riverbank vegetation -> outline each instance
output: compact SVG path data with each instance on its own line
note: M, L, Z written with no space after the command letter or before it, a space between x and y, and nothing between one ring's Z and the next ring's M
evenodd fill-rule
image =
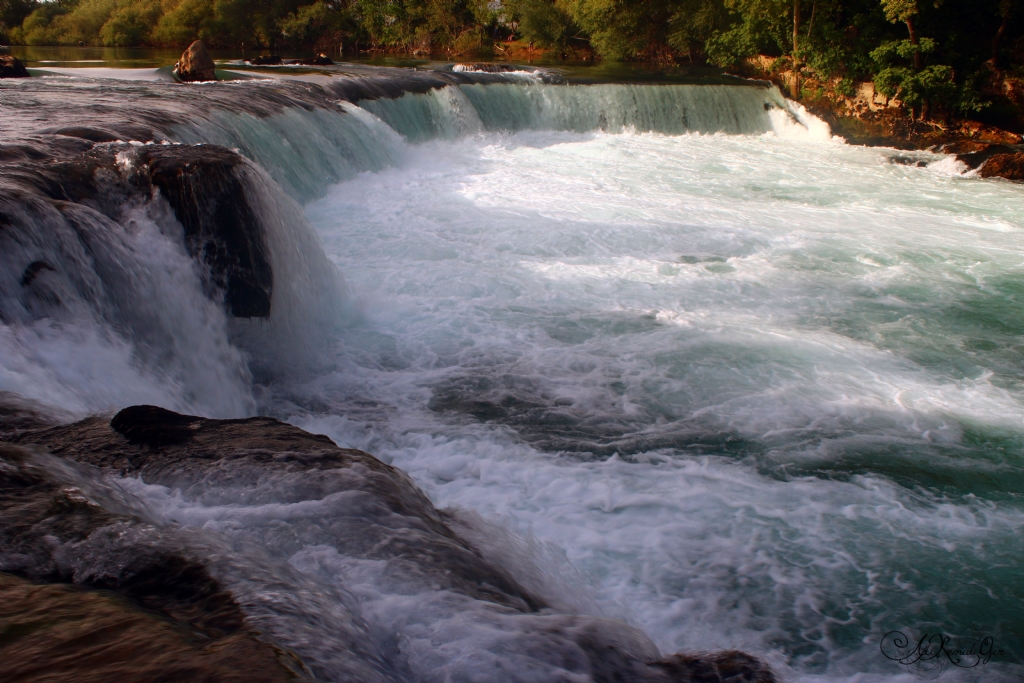
M1024 11L1012 0L749 0L285 0L0 0L0 42L36 45L183 46L198 38L215 48L303 48L332 53L387 52L470 57L600 59L712 65L737 71L760 65L759 73L783 74L795 85L806 82L825 83L832 95L851 96L857 81L872 81L881 97L895 99L918 118L972 115L990 106L994 98L1009 101L1019 98L1005 78L1024 75Z

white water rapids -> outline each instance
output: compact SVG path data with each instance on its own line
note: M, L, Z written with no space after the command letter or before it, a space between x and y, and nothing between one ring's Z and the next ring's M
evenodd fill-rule
M973 469L1019 468L1019 453L994 458L963 449L967 427L1019 435L1023 429L1021 395L994 373L1018 374L994 347L988 359L963 349L992 335L992 321L958 321L1004 277L1021 277L1022 211L1019 187L950 175L936 156L931 167L893 165L886 151L849 147L819 136L524 132L428 143L411 150L401 166L338 185L306 211L366 312L365 326L347 336L343 369L299 389L306 396L359 396L390 407L381 420L348 413L299 419L297 424L377 454L412 474L438 504L469 509L557 548L587 580L586 590L602 611L641 626L665 652L730 646L757 652L785 651L796 677L865 680L854 672L887 672L875 636L923 620L966 622L1000 606L1000 596L1019 590L1020 578L1001 586L988 567L1015 563L1024 516L1019 506L907 488L892 480L934 467L970 478ZM622 432L628 455L602 459L534 450L505 425L442 417L427 409L439 386L466 400L519 400L542 404L516 425L565 449L575 434Z
M49 329L36 347L5 326L0 386L82 411L144 401L221 416L257 409L368 452L408 472L438 506L460 509L475 540L528 587L572 610L627 620L647 633L662 652L737 648L765 657L789 680L808 681L914 680L879 652L879 637L891 630L961 630L977 624L1005 648L1022 646L1024 483L1024 204L1021 186L961 175L944 156L889 150L849 146L831 137L825 125L772 94L736 104L750 93L723 87L718 110L683 101L689 125L672 129L672 109L650 104L664 93L572 90L480 85L342 107L344 115L288 114L290 126L337 126L283 169L268 171L300 196L312 195L318 178L336 182L304 211L346 284L348 303L303 370L292 368L287 333L306 334L300 324L277 328L249 387L235 366L211 379L212 357L240 362L224 344L227 325L207 309L191 335L209 354L169 380L135 365L130 351L86 334L79 346ZM406 633L423 680L447 680L444 667L492 646L497 636L435 599L382 594L371 568L347 563L325 546L309 546L283 557L300 570L354 592L371 627ZM176 521L219 531L331 514L314 505L303 513L274 503L205 508L153 486L134 490ZM261 163L281 152L272 130L226 113L205 140L237 145ZM982 669L947 672L943 680L1018 680L1020 666L994 661ZM110 373L62 366L87 349ZM364 146L331 157L346 125ZM216 383L226 397L186 386L192 379ZM103 376L99 388L78 386Z

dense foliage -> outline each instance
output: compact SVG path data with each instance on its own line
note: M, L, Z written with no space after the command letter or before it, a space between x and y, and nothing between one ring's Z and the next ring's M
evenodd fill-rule
M806 74L847 84L860 79L874 79L879 91L916 109L930 103L939 109L967 111L983 106L974 85L985 69L1014 67L1024 61L1024 14L1012 0L672 0L0 0L0 41L38 45L181 46L199 37L213 47L297 47L331 51L380 50L441 54L488 56L510 44L546 50L553 55L593 56L610 59L702 63L734 68L755 54L783 58Z

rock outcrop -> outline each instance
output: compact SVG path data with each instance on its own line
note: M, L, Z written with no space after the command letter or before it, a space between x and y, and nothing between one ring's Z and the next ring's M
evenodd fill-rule
M3 662L0 680L23 683L41 683L58 680L79 683L105 683L114 680L124 683L151 683L155 681L186 681L198 683L277 683L311 680L282 664L279 652L250 633L238 632L215 638L200 636L189 625L146 610L116 592L86 589L66 584L40 584L9 574L0 572L0 658Z
M225 304L233 317L270 317L273 275L260 222L249 203L238 171L244 166L244 160L238 153L216 146L204 145L195 147L174 146L154 148L145 152L143 158L152 183L170 203L178 220L185 229L185 242L189 253L207 266L213 286L224 293Z
M994 154L980 168L979 175L984 178L998 177L1018 181L1024 181L1024 153L1020 152Z
M117 135L104 129L80 127L58 129L64 145L80 144L86 149L58 160L29 158L0 176L0 263L10 277L0 276L0 318L27 319L42 316L58 319L72 300L93 298L99 287L83 283L98 279L121 297L130 289L123 279L131 273L114 274L129 267L123 255L95 273L80 272L83 266L99 263L95 254L91 259L69 258L84 234L91 242L102 243L121 240L122 226L133 219L124 212L138 202L152 202L156 193L167 202L184 231L168 226L169 234L181 233L188 254L203 266L205 291L213 300L222 300L230 315L241 318L270 317L274 277L266 244L265 227L244 184L256 181L255 172L238 152L213 145L90 146L90 142L110 142Z
M293 656L258 639L232 596L211 577L203 565L164 546L140 546L128 556L104 564L103 569L87 568L86 548L107 533L125 532L141 521L61 476L61 463L29 448L0 443L0 602L0 658L4 663L0 680L23 681L75 680L84 682L116 679L128 681L176 680L217 681L286 681L304 678L301 663ZM5 440L15 436L6 420Z
M963 163L970 169L975 169L981 166L994 156L1014 152L1010 145L972 140L959 140L938 146L937 151L955 155L957 160Z
M0 54L0 79L7 78L27 78L31 76L21 61L11 55L6 55Z
M405 474L360 451L340 448L328 439L266 417L215 421L148 406L127 407L110 420L97 417L53 427L29 405L0 395L0 414L15 413L0 423L0 567L0 597L5 603L0 630L19 636L0 652L23 680L104 680L116 671L121 680L157 680L152 673L161 666L180 677L163 680L230 681L240 680L339 679L388 682L408 679L374 645L371 632L386 645L390 637L372 628L337 653L333 665L317 669L317 631L297 639L296 654L270 644L253 630L248 611L240 608L231 584L221 581L230 547L214 547L208 560L196 549L175 528L143 517L106 477L126 476L170 488L185 500L201 500L213 505L269 505L294 511L249 537L252 544L272 536L288 545L287 557L302 547L331 548L348 562L372 563L374 574L406 596L424 590L479 610L483 604L516 629L501 646L579 679L602 683L775 683L771 670L757 658L734 651L660 658L647 637L620 621L558 613L459 535L449 513L437 510ZM313 515L307 527L297 515L303 507L328 500L346 501L342 516ZM272 579L266 590L279 591L287 572ZM238 584L244 590L254 579L250 577Z
M184 52L179 60L175 65L173 71L177 78L185 82L212 81L216 79L214 62L203 42L196 40Z

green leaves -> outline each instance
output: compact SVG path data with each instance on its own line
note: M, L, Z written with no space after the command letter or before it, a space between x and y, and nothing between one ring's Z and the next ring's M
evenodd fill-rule
M919 13L917 0L881 0L882 7L887 20L893 23L904 23L911 19Z
M886 41L870 53L871 58L882 67L898 64L901 60L911 61L916 51L922 54L928 54L935 51L937 45L935 41L929 38L920 38L918 45L914 45L910 40Z
M980 111L989 105L980 98L972 82L961 85L956 84L952 67L945 65L931 65L919 71L904 67L887 67L877 73L874 81L876 91L888 98L895 98L912 109L918 109L927 103L941 108L949 112L955 111L964 114Z
M523 39L543 48L564 46L572 35L578 32L572 17L565 7L550 0L512 0L501 3L511 16L511 20L518 22L518 32Z

